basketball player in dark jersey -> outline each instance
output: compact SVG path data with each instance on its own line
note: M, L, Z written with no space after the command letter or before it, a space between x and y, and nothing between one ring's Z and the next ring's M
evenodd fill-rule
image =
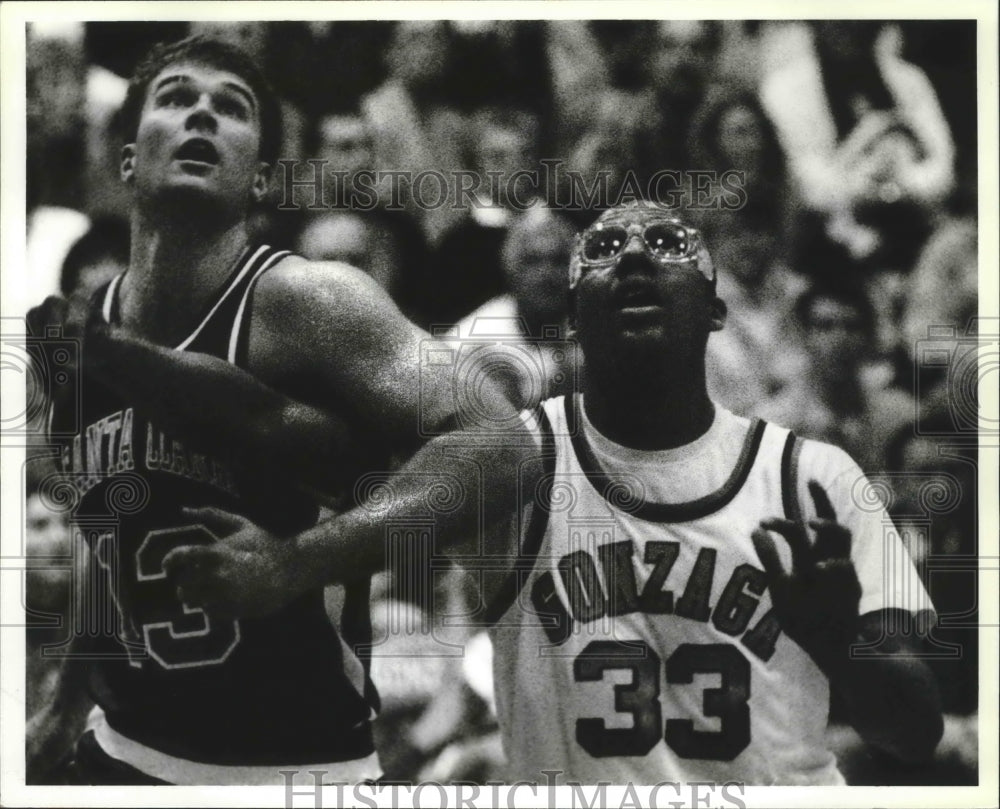
M588 363L582 396L548 400L528 424L542 453L521 455L519 486L478 485L466 469L488 470L517 444L518 430L465 454L479 463L467 466L421 450L402 468L393 499L379 506L365 505L283 542L237 516L202 511L204 519L229 538L210 546L177 548L164 562L182 597L218 615L265 613L308 584L341 579L385 562L385 523L427 518L427 485L453 473L476 495L435 515L439 547L451 544L459 561L498 575L483 575L484 623L494 622L494 682L512 777L535 782L554 770L566 779L642 783L733 780L753 784L834 785L844 781L823 738L830 689L840 691L862 738L893 757L912 764L928 759L941 735L940 705L927 667L917 656L920 617L930 604L897 536L883 533L884 509L860 510L852 493L864 476L843 452L818 442L801 442L782 428L742 419L710 402L705 391L704 355L710 333L724 327L725 307L715 294L715 270L698 232L653 206L610 210L580 237L569 275L577 333ZM721 674L721 687L690 690L696 673ZM879 647L880 655L855 658L850 651L853 643ZM612 671L627 672L631 679L610 683ZM219 386L216 401L236 401Z
M215 536L188 508L217 507L248 516L280 536L302 530L316 520L316 506L293 487L280 453L252 458L240 445L226 445L184 428L127 384L109 385L84 364L81 404L55 402L51 434L70 434L62 449L63 476L74 505L73 518L92 548L89 603L110 594L114 624L83 614L91 631L78 633L54 702L28 722L28 774L53 766L66 722L78 718L89 694L96 703L68 770L70 780L84 783L285 784L279 770L323 771L325 781L356 782L381 776L369 725L376 701L366 670L351 648L366 638L367 584L345 604L343 636L328 621L321 588L314 588L262 619L222 619L178 602L161 563L179 545L214 542ZM318 417L336 426L336 438L324 446L326 465L336 467L353 449L346 424L359 413L376 425L385 441L411 442L418 415L431 426L449 421L452 392L418 361L423 333L408 322L369 277L345 265L317 264L251 241L247 226L249 211L264 197L277 153L280 124L277 101L256 67L238 50L216 41L194 38L155 49L132 78L123 110L127 142L122 151L121 177L133 194L129 269L95 295L89 317L152 344L217 357L242 368L275 389L348 415Z

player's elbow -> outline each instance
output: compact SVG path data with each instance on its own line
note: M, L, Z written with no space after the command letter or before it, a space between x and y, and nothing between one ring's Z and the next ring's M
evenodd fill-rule
M928 667L919 660L900 658L893 661L898 674L881 702L887 710L865 736L867 741L904 765L915 766L923 764L931 760L943 734L944 727L941 702L937 685Z

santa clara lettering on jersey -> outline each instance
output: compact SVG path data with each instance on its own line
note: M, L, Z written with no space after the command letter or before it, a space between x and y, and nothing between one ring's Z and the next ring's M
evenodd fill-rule
M93 422L73 438L72 443L63 447L61 463L63 473L82 496L102 480L135 470L137 450L135 438L135 418L133 408L124 408ZM145 438L144 445L138 445L138 457L146 470L161 472L212 485L234 495L238 493L232 473L228 465L206 454L192 451L181 441L148 421L142 423L139 434Z
M558 593L552 570L547 570L536 578L531 588L531 601L552 644L561 645L569 639L575 624L586 624L600 619L639 612L652 615L673 615L679 618L713 624L718 631L733 637L739 636L742 645L764 662L773 655L780 630L777 619L770 609L752 627L748 628L758 609L760 597L766 589L765 571L746 563L740 564L731 571L727 583L715 605L709 602L716 573L717 555L714 548L701 548L686 582L680 582L671 574L681 549L680 543L673 541L647 541L641 552L641 561L650 570L641 587L635 569L637 550L635 540L629 539L596 545L596 555L580 548L561 557L556 567L569 601L566 605ZM571 546L581 546L580 536L571 539Z

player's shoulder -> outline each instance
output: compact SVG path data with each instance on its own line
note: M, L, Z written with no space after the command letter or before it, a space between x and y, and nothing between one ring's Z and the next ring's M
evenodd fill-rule
M298 255L290 255L282 259L260 278L254 297L254 313L265 318L271 316L277 325L293 326L303 318L328 318L332 315L339 315L349 322L363 316L379 315L389 300L387 294L368 274L353 266L342 262L310 260Z
M288 293L307 292L318 289L326 289L332 285L337 289L346 287L359 289L377 287L373 279L363 271L347 263L335 261L315 261L296 254L290 254L279 261L261 278L260 289L276 289Z
M815 480L822 484L828 491L834 487L852 490L863 483L865 476L860 467L850 454L840 447L825 441L808 438L798 438L798 474L799 482Z
M856 463L847 451L835 444L825 440L801 435L794 429L790 430L795 436L797 446L796 450L800 460L800 466L808 468L828 468L842 470L851 467L857 467Z

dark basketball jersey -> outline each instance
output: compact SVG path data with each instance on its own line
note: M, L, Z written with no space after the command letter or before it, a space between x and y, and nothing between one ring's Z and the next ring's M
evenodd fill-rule
M115 735L180 759L216 765L282 765L356 760L374 752L369 723L374 695L366 670L327 618L322 590L308 593L268 618L220 621L180 603L162 568L163 557L178 545L216 541L209 530L182 513L182 507L214 506L242 514L280 535L302 530L316 520L316 506L287 486L257 479L227 458L203 451L190 437L157 424L137 401L118 395L90 375L82 377L80 432L63 448L63 471L79 498L73 515L92 550L93 609L100 612L101 585L112 596L105 608L116 628L108 634L107 654L93 665L91 683L94 697ZM177 348L211 354L239 364L246 349L250 296L259 277L288 254L263 246L246 252L209 306L198 327ZM108 321L116 321L119 277L94 299ZM73 414L54 412L53 433L58 434ZM362 625L351 641L367 641Z

